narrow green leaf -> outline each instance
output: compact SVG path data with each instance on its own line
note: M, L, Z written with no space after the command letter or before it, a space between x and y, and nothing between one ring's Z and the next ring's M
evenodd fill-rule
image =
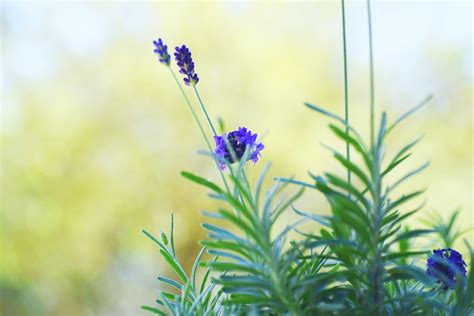
M245 243L246 241L233 233L220 227L208 223L204 223L203 222L202 227L215 234L209 234L209 238L211 235L217 237L211 239L222 240L230 240L239 243Z
M399 218L400 214L398 210L395 210L391 212L386 212L383 217L382 220L382 227L390 223Z
M222 189L215 184L203 178L188 172L182 171L181 174L184 177L194 182L204 186L210 189L215 192L220 193L224 192L223 191Z
M426 271L422 269L415 266L406 266L398 265L388 269L387 272L387 276L384 280L384 282L387 282L401 280L407 280L414 279L419 281L425 284L432 284L433 282L431 277L427 275Z
M261 297L255 296L255 294L250 295L242 294L232 294L228 299L223 302L223 304L229 305L233 305L237 304L246 305L256 304L263 303L268 303L268 297Z
M175 259L168 253L162 249L160 249L160 252L163 257L167 262L173 270L184 283L188 283L188 279L183 269L177 260L176 262Z
M304 105L313 110L324 115L334 119L338 121L344 125L345 127L347 124L347 122L345 120L338 116L316 105L312 104L308 102L305 102Z
M269 281L261 277L250 275L246 276L222 276L214 281L222 286L233 287L247 287L249 286L254 287L261 288L265 290L272 289L273 285L269 283Z
M335 154L334 157L345 167L350 170L369 188L371 188L371 184L368 176L356 165L352 162L346 159L346 158L339 154Z
M283 203L281 206L274 210L274 211L272 214L272 223L274 223L282 213L285 210L298 199L300 198L304 191L304 188L301 188L299 191Z
M311 242L309 242L307 246L309 248L316 248L321 246L338 247L344 248L344 251L366 256L365 249L360 249L359 245L358 245L354 242L349 240L335 239L322 239L317 241Z
M422 204L422 205L418 207L413 210L406 213L397 218L392 224L396 224L401 222L407 218L411 216L417 212L423 207L425 203Z
M381 174L382 177L386 176L391 171L395 168L405 160L411 156L411 154L408 154L404 156L397 160L392 161L386 169L385 168Z
M370 223L371 221L367 214L354 200L346 195L334 190L320 182L317 185L318 190L324 193L326 197L329 201L333 209L334 210L338 211L338 215L340 212L351 211L358 218L359 218L362 223Z
M191 294L190 296L190 284L188 283L186 283L184 287L184 291L181 296L181 302L182 310L186 310L186 300L188 300L188 298L191 302L194 298Z
M427 254L427 251L407 251L403 252L396 252L392 253L382 256L382 259L387 261L409 257L425 254Z
M232 175L231 174L231 179L233 182L235 186L235 188L237 192L242 194L246 201L250 204L253 209L255 205L251 192L244 186L242 184L239 180L239 179Z
M287 225L285 229L284 230L280 232L280 234L274 239L273 244L278 244L282 238L286 237L289 232L294 230L294 229L302 224L307 221L307 218L304 218L290 225Z
M206 249L205 247L202 247L195 260L192 268L192 272L191 277L192 281L193 289L196 289L196 276L197 268Z
M372 158L370 155L369 151L366 146L361 139L357 138L357 139L348 134L347 133L336 126L332 124L328 125L332 131L340 138L345 141L349 143L356 151L360 153L367 167L372 173L374 169Z
M333 185L344 190L349 193L357 199L365 207L366 211L370 211L370 206L368 200L364 197L362 193L351 184L337 176L329 173L325 173L325 175L329 182Z
M389 238L395 234L401 229L401 225L399 225L394 228L392 227L394 226L390 227L393 228L393 229L390 229L387 233L379 237L379 242L381 243L385 242L385 240Z
M141 306L142 309L153 313L158 315L167 316L165 315L167 314L162 311L156 308L148 306Z
M205 211L201 211L201 214L205 216L210 218L222 220L223 218L221 214L212 212Z
M431 100L433 96L431 94L427 96L421 101L421 102L408 111L406 112L397 119L393 124L388 127L386 134L387 135L400 123L407 118L417 111L421 109L424 106Z
M218 213L222 215L222 217L232 223L238 227L244 232L249 235L253 237L253 238L257 243L261 244L261 238L257 231L254 230L254 227L251 227L240 218L223 209L222 209L218 211L220 212Z
M264 268L260 265L255 264L247 262L246 264L242 263L220 262L211 262L206 264L212 270L223 272L247 272L255 275L259 275L264 273L265 272L261 269Z
M222 251L211 249L208 252L208 253L216 256L221 257L232 259L237 261L238 262L244 262L247 261L243 258L237 255L229 253L229 252Z
M451 232L454 222L455 222L457 217L458 217L459 213L459 209L457 210L455 210L452 215L446 228L447 231L450 232Z
M392 185L391 185L389 190L393 190L395 188L403 182L411 177L416 175L428 167L430 163L428 162L408 173L397 181Z
M285 178L277 177L279 178L274 178L275 181L285 182L286 183L295 184L300 186L312 188L314 189L315 186L312 184L297 180L296 180L289 178Z
M299 215L314 221L322 225L327 227L330 226L329 220L332 218L325 216L321 216L314 214L310 214L302 211L298 209L292 205L293 206L291 206L294 212Z
M271 166L271 163L267 163L269 164L266 164L259 176L258 180L257 180L255 192L254 199L256 202L256 207L258 210L260 198L262 186L266 176Z
M201 244L209 248L225 250L229 251L233 251L240 254L245 257L249 259L253 258L252 257L248 252L250 252L255 255L259 255L259 251L252 245L248 242L246 242L243 244L238 244L233 242L221 240L215 241L203 240L205 241L201 241Z
M256 224L256 220L253 214L249 211L247 207L241 203L231 195L227 193L223 193L228 203L238 211L244 216L252 223L255 225Z
M394 201L389 203L386 209L386 212L390 212L391 210L395 209L399 206L408 201L418 196L424 192L426 190L421 190L405 195L403 195L398 199Z
M162 282L167 284L179 290L180 291L182 290L183 286L174 280L171 279L166 277L160 276L158 276L157 279Z
M204 275L202 282L201 280L201 285L199 291L199 293L203 293L204 289L205 289L208 278L210 274L210 269L206 269L206 271ZM215 257L213 260L213 262L216 262L218 259L218 257Z
M387 118L386 112L383 112L382 115L381 122L378 134L377 141L377 148L381 149L386 132L386 128Z
M433 233L435 231L431 229L419 229L417 230L413 230L401 233L402 234L397 235L390 243L391 244L395 243L401 240L408 239L425 235L429 233Z
M392 160L393 161L399 160L401 156L402 157L403 156L411 149L423 139L423 136L421 136L417 138L403 147L395 156Z
M175 294L170 293L163 291L161 293L160 291L161 302L165 303L164 304L168 309L168 310L172 312L172 315L175 315L174 310L174 304L169 301L172 300L174 301L175 297Z
M170 232L171 236L170 237L171 247L173 256L176 257L175 247L174 240L174 215L172 211L171 215Z

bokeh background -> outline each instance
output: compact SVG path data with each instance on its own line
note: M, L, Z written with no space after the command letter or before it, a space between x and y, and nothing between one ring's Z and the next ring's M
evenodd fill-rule
M329 170L343 173L320 142L344 148L327 130L328 120L303 107L303 101L310 101L342 114L343 104L341 21L339 1L285 2L1 2L1 199L0 308L2 315L142 315L139 305L152 304L158 292L157 274L169 273L152 242L141 233L142 228L156 234L167 229L171 210L175 214L178 254L188 268L199 249L198 240L205 237L199 223L203 218L199 210L214 209L204 190L178 176L185 169L218 180L213 164L206 157L195 154L205 146L168 72L153 53L152 40L161 36L171 49L184 42L191 48L201 80L198 86L214 120L221 116L229 130L244 125L266 136L262 162L248 169L253 179L265 163L272 161L271 176L295 176L306 181L308 169L317 174ZM417 226L435 212L448 216L455 208L462 208L459 228L473 227L473 140L472 1L378 1L373 4L376 75L376 104L379 116L382 109L393 119L431 93L435 96L428 107L408 120L389 140L388 154L421 134L426 135L411 160L405 164L405 172L430 159L432 165L403 189L426 188L426 207L409 225ZM366 12L364 2L348 2L347 9L351 121L368 135L368 60ZM308 190L299 204L309 211L323 213L328 210L321 196ZM189 89L187 91L193 103L197 102ZM474 241L472 232L464 236Z

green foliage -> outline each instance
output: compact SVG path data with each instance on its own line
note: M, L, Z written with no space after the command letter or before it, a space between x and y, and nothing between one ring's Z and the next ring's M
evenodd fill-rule
M443 248L449 248L453 247L456 241L464 234L473 228L471 227L465 230L461 231L457 229L455 223L461 210L457 209L451 215L447 222L445 221L439 213L433 213L431 219L427 219L422 221L424 223L435 231L437 236L440 241Z
M331 131L359 155L361 163L357 163L332 149L334 159L346 170L350 170L358 182L350 183L331 171L321 176L310 175L313 183L278 177L276 184L263 194L262 186L269 167L265 167L252 190L244 171L245 158L238 166L229 166L231 187L224 189L217 184L188 172L181 172L184 177L210 190L209 196L223 204L214 212L202 212L214 223L206 222L202 225L208 232L208 239L201 242L204 247L196 260L191 279L184 272L175 255L172 240L170 246L166 245L167 237L163 234L163 243L150 236L160 247L160 253L179 278L180 282L161 277L159 280L177 289L179 294L162 292L157 302L174 315L193 313L197 315L236 313L250 313L280 315L416 315L424 313L435 315L466 315L472 311L472 262L467 282L458 282L456 290L442 291L417 262L420 256L426 257L429 252L426 248L416 249L412 241L435 231L450 245L462 234L455 231L455 212L447 225L440 220L434 222L429 229L409 229L405 221L418 212L423 205L411 209L406 206L422 194L423 189L394 196L394 190L426 168L428 164L424 164L391 183L387 179L389 174L400 168L419 139L405 145L392 157L385 162L384 156L386 139L393 126L408 116L403 116L387 129L386 113L382 114L376 139L370 148L366 145L357 131L337 116L314 105L306 104L311 108L336 120L349 130L347 134L340 126L330 124ZM308 187L316 190L325 196L331 208L331 216L322 216L301 211L293 205ZM278 232L275 228L275 223L289 207L301 218ZM308 220L321 227L319 234L303 232L297 227ZM199 291L195 286L195 276L198 265L206 269L204 280ZM287 184L299 186L300 190L285 198ZM214 256L214 260L200 262L204 249ZM302 238L290 238L289 233L298 233ZM150 307L144 307L156 313L163 313Z
M410 178L425 169L427 164L415 169L391 184L386 184L386 176L410 156L409 150L418 142L414 141L405 146L386 163L384 162L385 140L391 128L387 128L386 113L382 114L377 136L371 147L367 146L353 127L347 125L344 120L314 105L307 104L310 108L337 120L349 129L348 134L336 125L329 126L337 137L349 144L360 157L361 165L348 160L340 153L333 150L333 156L345 169L350 170L362 185L357 187L332 173L326 173L322 177L311 176L315 182L315 188L325 196L331 206L332 216L326 228L322 230L320 236L313 236L315 242L309 246L327 246L341 266L339 273L346 276L349 283L347 300L355 313L369 313L374 315L397 314L423 310L433 305L429 303L423 290L423 285L431 285L431 281L422 269L407 261L413 261L418 255L427 254L426 250L409 248L409 240L431 233L432 229L402 230L405 220L416 213L421 207L405 211L405 205L420 195L422 190L407 193L400 196L391 197L393 190ZM398 301L405 296L403 305ZM407 304L408 296L411 303ZM405 116L395 122L400 122Z
M389 124L385 111L381 116L377 131L375 125L373 63L370 1L367 1L369 29L370 73L370 140L368 145L357 130L349 122L348 84L347 75L344 2L342 0L344 51L345 119L312 103L304 103L307 107L336 121L328 126L331 132L347 146L344 154L326 145L347 176L347 180L330 171L318 176L310 173L310 182L286 178L276 178L276 183L263 195L262 188L269 166L265 167L254 185L250 184L244 170L251 149L244 143L245 152L237 157L231 144L224 138L233 163L227 163L228 174L219 169L223 186L189 172L181 172L183 177L209 190L209 197L219 203L218 211L202 213L209 219L201 225L208 233L207 240L200 241L203 247L196 260L189 278L177 259L174 251L172 231L170 248L166 234L162 234L162 243L147 233L159 245L161 255L181 281L158 277L160 281L176 289L180 293L161 292L157 303L171 314L215 315L244 314L273 315L466 315L472 313L472 250L470 275L465 279L464 263L457 252L445 249L434 253L427 263L428 272L418 259L428 256L430 251L419 243L426 235L437 233L448 248L462 233L455 230L456 211L446 225L440 218L430 222L429 229L411 229L406 221L422 209L423 203L413 209L412 205L422 193L423 189L400 194L405 183L428 167L430 163L425 163L394 180L393 176L410 156L420 138L407 143L390 158L385 157L387 139L402 122L420 109L430 100L430 96ZM330 205L329 217L302 211L294 205L307 187L323 195ZM213 152L201 123L179 82L175 80L211 152ZM279 230L277 225L282 214L291 208L300 218ZM195 85L192 86L211 131L216 137L216 130ZM196 288L195 277L198 266L206 269L200 291ZM308 231L302 231L299 226L307 221L317 225ZM299 190L288 196L286 188L290 184L297 186ZM215 260L200 261L205 249ZM152 312L164 315L163 310L152 307L143 307ZM224 131L224 125L220 120L219 129ZM351 158L351 152L356 153L358 159Z
M216 289L216 285L209 282L210 269L206 269L204 276L199 284L197 281L197 271L206 248L202 248L195 260L192 270L191 275L186 274L176 255L174 243L174 224L173 215L171 215L170 239L170 245L168 245L168 239L165 233L161 233L162 238L161 242L146 231L142 232L159 246L161 255L168 265L180 280L178 281L162 276L158 276L158 280L163 284L173 289L174 292L165 291L161 291L159 298L155 301L160 307L141 306L143 309L159 315L165 315L169 314L176 315L213 315L218 314L223 307L223 311L229 311L229 309L221 306L220 302L222 291Z
M315 274L322 265L323 259L313 256L310 261L303 255L305 251L304 243L293 242L287 246L287 234L303 221L298 221L277 233L273 233L275 223L284 211L302 194L303 189L286 199L278 198L286 185L278 182L261 198L261 187L268 169L268 165L262 173L256 185L255 192L251 192L248 182L238 180L239 174L230 177L234 188L234 194L230 194L206 180L189 173L182 173L185 177L212 190L216 199L223 200L227 206L221 208L215 213L204 213L211 218L216 218L233 226L231 230L205 222L203 226L209 233L209 240L203 241L203 245L209 248L210 253L225 259L206 263L207 267L221 275L212 279L226 295L223 305L238 306L245 312L271 313L300 315L305 308L312 308L308 304L310 295L321 295L316 291L310 292L311 285L319 284L320 292L325 290L331 275L327 273L320 273L316 279ZM311 260L312 269L302 270L303 265L308 267Z

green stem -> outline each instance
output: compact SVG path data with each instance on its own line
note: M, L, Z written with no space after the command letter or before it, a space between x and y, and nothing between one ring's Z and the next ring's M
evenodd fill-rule
M199 119L198 118L186 94L185 93L179 80L174 72L171 67L168 67L185 101L187 106L193 117L193 118L197 125L207 145L208 149L212 152L212 149L208 138Z
M344 93L345 107L344 105L345 113L345 117L346 127L345 132L347 136L349 133L349 108L348 85L348 75L347 58L346 35L345 11L345 1L341 0L342 8L342 15L343 37L343 48L344 70ZM346 157L349 162L350 160L350 150L349 141L346 141ZM348 184L351 184L351 172L348 168L347 173Z
M371 144L373 147L374 141L374 112L375 112L374 105L375 94L374 85L374 77L373 54L373 47L372 28L372 24L371 9L370 0L367 0L368 25L369 45L369 52L370 74L370 132Z
M210 152L212 153L213 151L208 138L199 119L196 114L188 98L183 89L181 84L178 79L171 67L168 67L181 93L184 99L186 104L192 115L194 120L196 123L205 141L209 151ZM214 156L214 161L219 172L225 187L228 193L230 194L230 189L222 171L219 167L219 165L216 158Z
M249 191L250 192L251 192L250 183L245 172L245 170L242 170L242 173L248 189ZM252 200L254 203L253 199Z
M216 131L211 120L210 119L206 109L201 99L200 94L199 94L197 89L195 85L193 85L193 88L196 95L200 104L201 108L204 113L210 127L215 137L217 135Z
M369 266L370 273L369 278L371 284L372 296L372 302L375 307L375 315L383 315L383 303L384 299L383 278L383 266L381 249L379 245L380 233L382 224L384 199L382 196L382 183L381 168L382 152L381 147L377 146L372 148L374 165L375 167L375 176L373 180L374 184L374 196L372 213L374 217L373 237L372 244L372 251L373 257Z

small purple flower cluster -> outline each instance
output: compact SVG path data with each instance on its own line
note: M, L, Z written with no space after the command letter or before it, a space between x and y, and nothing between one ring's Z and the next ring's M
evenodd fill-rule
M458 277L466 278L466 264L462 258L461 254L455 250L450 248L445 249L433 250L433 254L427 261L427 274L434 277L439 280L437 282L443 284L446 291L449 288L454 288Z
M223 135L221 136L214 136L214 138L216 145L215 153L221 170L225 170L226 164L231 164L241 160L244 155L246 150L249 150L248 156L248 160L252 160L255 164L258 160L264 147L263 143L256 143L258 134L252 134L251 131L244 127L239 127L239 129ZM230 147L232 151L229 151Z
M181 47L176 47L174 55L176 61L179 68L179 72L184 75L185 75L184 79L183 79L186 85L194 85L198 83L199 79L198 75L195 72L193 59L192 59L190 50L183 44Z
M199 78L196 72L195 74L195 69L194 64L190 50L184 45L175 47L174 57L179 68L179 72L185 76L183 79L185 84L189 86L198 84ZM161 38L157 39L159 40L154 40L153 43L155 47L154 52L159 56L159 61L167 66L171 65L170 64L170 56L168 52L168 47L163 42Z
M164 64L168 66L170 65L170 55L168 54L167 45L164 45L161 38L157 39L159 40L154 40L153 43L155 46L154 53L156 53L159 57L159 61Z

